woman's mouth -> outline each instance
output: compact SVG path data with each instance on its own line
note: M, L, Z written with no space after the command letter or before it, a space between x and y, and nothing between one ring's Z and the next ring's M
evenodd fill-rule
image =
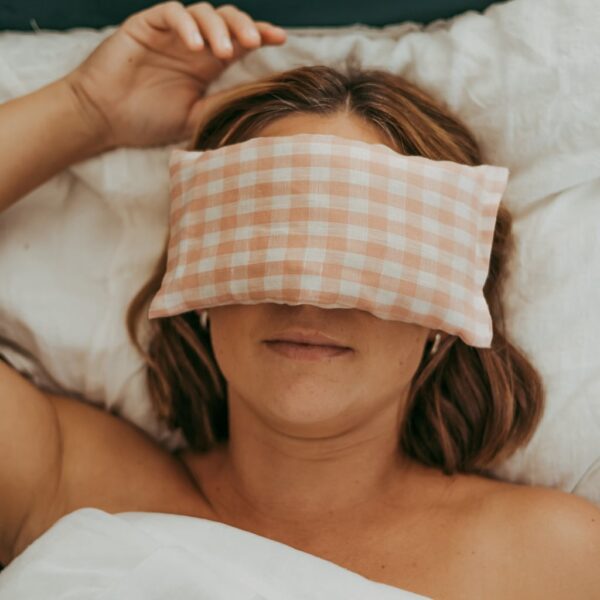
M342 356L348 356L354 351L350 348L337 346L318 345L312 344L273 340L264 342L269 349L278 354L291 359L302 360L319 360Z
M345 345L338 338L329 336L317 328L296 327L287 329L274 334L271 339L263 340L267 347L275 353L290 359L314 361L352 355L354 349Z

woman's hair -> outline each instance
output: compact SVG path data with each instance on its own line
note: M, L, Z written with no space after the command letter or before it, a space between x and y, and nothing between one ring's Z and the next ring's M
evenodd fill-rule
M482 472L506 457L530 439L542 415L544 400L541 378L525 356L506 338L501 299L501 287L512 245L510 212L501 204L498 213L487 280L483 289L493 320L492 348L471 347L454 335L445 335L437 352L429 357L429 341L409 391L399 443L403 452L426 465L442 469L445 473L462 472ZM235 89L200 123L191 149L208 150L258 137L262 128L283 116L304 113L324 116L344 112L360 117L380 130L386 144L399 153L472 165L483 164L480 150L472 134L448 109L403 77L380 70L350 69L346 75L324 65L298 68ZM166 251L152 277L131 303L127 318L129 333L146 360L149 391L158 414L173 428L180 427L191 448L205 451L228 436L226 384L214 356L209 333L200 326L197 312L150 321L150 341L146 350L137 333L140 318L146 319L147 304L158 290L166 267Z

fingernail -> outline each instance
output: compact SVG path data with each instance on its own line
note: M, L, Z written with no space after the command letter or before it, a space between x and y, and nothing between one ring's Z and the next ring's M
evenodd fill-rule
M253 28L249 28L245 31L246 35L251 41L255 42L259 42L261 39L259 32L255 29Z
M203 42L202 38L198 32L196 32L192 34L192 39L193 43L197 45L201 45Z
M227 36L223 36L221 40L222 46L225 50L230 51L234 49L230 40Z

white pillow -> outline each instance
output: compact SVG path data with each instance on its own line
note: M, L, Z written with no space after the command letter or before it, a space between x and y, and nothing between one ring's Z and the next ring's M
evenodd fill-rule
M508 480L556 487L581 494L600 504L600 351L596 345L600 326L600 138L600 79L597 75L600 58L600 4L593 0L516 0L491 6L482 14L470 11L449 21L438 21L425 28L411 22L378 30L360 26L338 29L291 29L286 48L262 48L231 67L210 89L216 91L299 65L320 63L343 68L348 57L364 66L388 69L404 76L446 103L474 132L483 149L485 162L509 167L511 175L505 201L514 215L517 249L505 295L509 333L542 373L547 391L547 412L531 443L498 468L495 474ZM76 165L39 188L0 217L0 335L11 338L38 357L58 385L120 412L172 449L182 443L181 436L171 434L154 419L145 388L141 362L127 339L124 323L126 305L151 272L167 233L168 191L167 148L147 150L117 150ZM76 30L65 33L0 33L0 100L24 94L73 69L113 28L100 31ZM5 353L25 371L32 368L8 348ZM44 374L34 371L38 381L44 384Z

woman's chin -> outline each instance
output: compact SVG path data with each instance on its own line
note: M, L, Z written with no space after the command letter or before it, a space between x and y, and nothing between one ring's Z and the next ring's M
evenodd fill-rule
M347 403L332 403L331 398L313 397L307 400L306 396L302 397L288 397L280 398L270 406L263 404L260 410L271 426L282 434L296 437L315 438L327 437L339 434L353 426Z

